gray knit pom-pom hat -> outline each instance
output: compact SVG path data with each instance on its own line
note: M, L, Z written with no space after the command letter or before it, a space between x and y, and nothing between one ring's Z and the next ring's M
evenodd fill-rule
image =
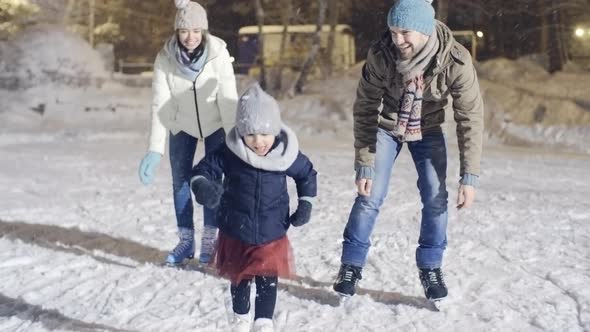
M282 124L280 114L280 108L276 100L262 89L258 83L256 83L247 89L239 99L236 114L236 128L239 135L244 136L255 134L279 135Z
M208 24L207 15L205 10L203 6L196 2L188 0L175 0L175 4L178 9L176 14L174 28L177 29L199 29L208 30Z

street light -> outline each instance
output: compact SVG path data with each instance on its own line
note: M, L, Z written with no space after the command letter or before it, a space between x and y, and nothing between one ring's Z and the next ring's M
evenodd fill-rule
M484 34L482 31L478 31L477 30L476 35L478 38L483 38Z
M584 29L580 28L577 28L575 31L575 36L578 37L583 37L585 33Z

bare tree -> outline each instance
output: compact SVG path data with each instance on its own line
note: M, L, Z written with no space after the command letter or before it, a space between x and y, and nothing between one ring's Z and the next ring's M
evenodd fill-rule
M263 32L264 20L264 10L262 6L261 0L254 0L256 10L256 14L258 29L258 58L257 60L260 70L259 82L261 87L264 89L266 88L266 72L264 54L264 36Z
M446 24L448 19L449 5L448 0L437 0L436 3L436 15L438 20Z
M66 8L65 8L62 22L64 26L67 26L69 24L72 14L72 12L74 8L74 1L76 0L68 0Z
M549 72L552 73L561 70L566 60L564 56L564 51L563 36L561 32L561 10L556 5L556 0L551 0L551 4L554 10L550 12L548 21L550 25L549 28L549 39L550 41L548 50L549 60Z
M96 4L95 0L89 0L89 8L88 29L88 33L89 43L93 48L94 46L94 32L95 24Z
M329 0L328 5L328 22L330 26L330 31L328 37L326 52L324 62L326 66L327 75L331 76L333 72L333 54L335 43L336 26L338 25L340 11L339 6L340 0Z
M274 91L279 92L282 90L282 76L285 65L285 54L287 45L288 33L288 28L290 24L291 20L292 4L292 0L281 0L281 22L283 27L279 52L278 62L276 68L274 69L275 73L273 80L273 87Z
M316 25L316 31L314 35L313 42L312 46L304 63L296 81L291 90L289 94L292 96L296 93L301 93L307 77L312 68L315 61L316 57L320 50L321 44L321 33L325 18L325 15L327 7L327 0L319 0L318 15Z

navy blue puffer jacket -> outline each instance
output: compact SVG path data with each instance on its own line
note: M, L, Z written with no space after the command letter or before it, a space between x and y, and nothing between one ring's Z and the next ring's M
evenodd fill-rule
M289 227L289 197L287 187L287 176L292 177L296 184L298 197L315 197L317 193L316 171L308 158L300 152L290 167L284 171L270 171L254 167L242 160L225 145L214 153L210 154L200 161L193 169L193 177L202 176L210 180L221 171L224 175L224 190L216 217L219 229L229 236L236 238L246 243L256 245L263 244L277 239L285 235Z

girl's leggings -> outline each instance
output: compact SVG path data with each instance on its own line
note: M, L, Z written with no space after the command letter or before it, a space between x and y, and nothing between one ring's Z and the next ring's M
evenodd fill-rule
M255 319L262 318L267 318L272 319L276 303L278 281L278 277L271 277L255 276L256 288L255 309ZM237 285L231 285L231 293L232 297L233 311L238 314L245 314L249 312L250 308L250 288L252 280L243 280Z

